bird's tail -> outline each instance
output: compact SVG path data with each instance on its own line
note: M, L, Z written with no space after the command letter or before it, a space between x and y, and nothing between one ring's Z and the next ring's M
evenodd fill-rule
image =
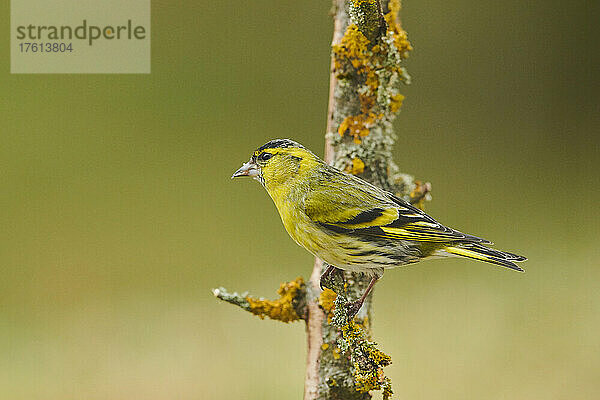
M462 245L445 247L444 249L447 253L486 262L510 268L522 272L525 271L513 262L518 262L525 261L526 257L521 256L514 254L493 249L484 246L480 244L464 244Z

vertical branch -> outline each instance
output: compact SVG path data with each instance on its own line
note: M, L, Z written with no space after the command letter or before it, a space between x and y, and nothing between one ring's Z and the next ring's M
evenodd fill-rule
M319 385L325 378L320 375L320 371L323 341L323 331L327 322L319 305L318 296L307 296L307 318L306 322L307 330L307 358L304 393L304 400L319 400ZM335 92L337 84L337 79L334 73L334 60L332 56L330 68L330 79L327 118L326 132L331 132L334 128ZM333 0L332 11L334 23L332 46L340 41L344 31L346 23L342 15L338 15L343 7L344 0ZM306 293L318 293L320 289L320 277L323 271L323 261L316 257ZM333 164L334 158L334 150L331 139L326 134L324 153L324 161L329 164Z
M336 93L338 83L335 65L335 59L332 55L330 66L330 80L326 129L325 144L324 161L329 164L333 164L335 157L333 145L329 132L333 132L337 130L335 118L337 106ZM331 45L332 47L341 42L345 30L348 24L348 14L344 11L345 5L345 0L333 0L332 13L334 21L334 25L333 36Z
M409 77L401 64L411 47L397 17L401 6L398 0L333 0L334 30L333 34L329 96L325 142L325 161L349 173L354 174L419 206L428 197L429 185L414 181L411 176L400 173L392 158L392 149L395 139L392 124L404 98L399 92L401 83L409 83ZM335 291L328 289L321 291L319 284L324 262L316 258L309 282L305 284L302 278L282 283L278 291L279 299L269 300L250 296L246 293L229 292L224 288L215 289L213 293L216 297L262 318L268 318L285 322L305 320L308 348L304 400L366 400L371 398L370 391L382 390L384 400L392 396L391 381L384 374L383 368L391 363L391 358L379 350L370 339L372 293L366 298L363 306L354 319L350 319L347 312L348 301L358 299L368 285L369 279L359 274L344 272L342 277L334 274L330 282Z
M307 335L307 353L304 395L305 400L318 398L318 389L320 380L319 373L320 359L323 342L322 331L324 320L324 314L320 308L318 303L319 283L322 266L322 261L316 257L310 279L306 289L307 311L306 327Z
M430 187L414 181L412 177L400 173L392 158L391 150L395 139L392 124L404 98L399 92L400 83L409 83L409 76L400 64L411 48L405 33L400 26L398 15L400 8L399 0L333 0L332 12L334 21L325 149L325 162L361 177L408 200L421 201ZM391 397L391 385L380 369L392 361L380 351L367 338L370 327L372 296L368 297L356 320L343 326L333 323L341 317L334 306L344 300L328 289L318 296L319 280L324 264L316 258L307 291L307 320L308 350L304 400L329 399L370 399L369 390L383 389L385 398ZM368 283L368 279L358 274L344 272L345 284L343 291L348 298L358 298ZM360 352L372 354L385 360L381 363L373 363L369 356L361 357Z

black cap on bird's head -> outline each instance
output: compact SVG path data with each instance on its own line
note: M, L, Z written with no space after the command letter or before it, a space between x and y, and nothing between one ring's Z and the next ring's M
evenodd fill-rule
M302 145L292 140L288 139L275 139L266 143L260 147L255 151L255 155L259 153L263 150L273 148L287 148L291 147L304 148Z

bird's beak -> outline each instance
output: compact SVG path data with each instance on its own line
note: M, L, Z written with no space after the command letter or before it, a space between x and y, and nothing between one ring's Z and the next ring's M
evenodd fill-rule
M258 165L251 160L250 161L246 163L240 168L232 175L232 179L236 177L248 176L254 178L258 176L260 174Z

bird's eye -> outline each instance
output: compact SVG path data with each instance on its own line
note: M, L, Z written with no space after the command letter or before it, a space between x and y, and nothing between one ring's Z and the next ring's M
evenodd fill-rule
M259 161L265 161L269 160L272 156L272 154L267 152L263 152L258 158Z

